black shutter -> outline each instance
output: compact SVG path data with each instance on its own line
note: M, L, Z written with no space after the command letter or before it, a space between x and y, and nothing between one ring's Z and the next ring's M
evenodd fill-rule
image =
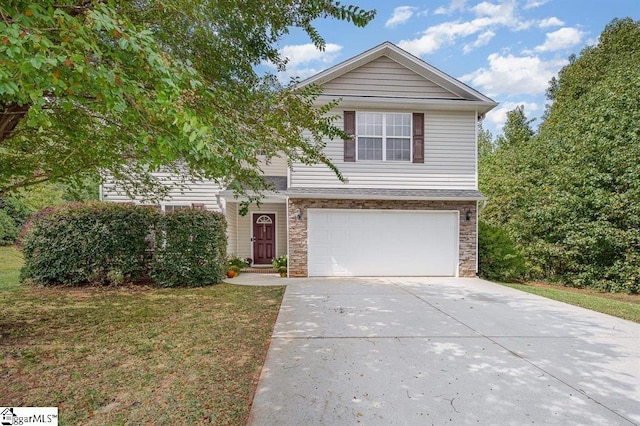
M356 162L356 149L355 132L356 134L355 125L355 111L344 111L344 131L352 138L344 140L344 162Z
M424 113L413 113L413 163L424 163Z

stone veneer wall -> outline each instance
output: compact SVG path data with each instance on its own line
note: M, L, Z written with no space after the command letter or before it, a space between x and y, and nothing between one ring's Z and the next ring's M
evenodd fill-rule
M353 209L384 209L407 210L460 210L459 237L459 277L474 277L476 273L476 201L439 201L417 200L354 200L332 199L303 199L289 198L289 257L288 264L290 277L308 277L307 262L307 208ZM471 221L465 221L466 210L471 210ZM298 208L302 214L302 220L296 220L296 212Z

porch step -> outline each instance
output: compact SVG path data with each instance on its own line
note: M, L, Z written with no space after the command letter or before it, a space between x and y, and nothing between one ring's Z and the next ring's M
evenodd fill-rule
M250 267L245 269L241 270L241 272L252 273L270 274L274 274L278 273L276 269L269 267L265 268L257 267Z

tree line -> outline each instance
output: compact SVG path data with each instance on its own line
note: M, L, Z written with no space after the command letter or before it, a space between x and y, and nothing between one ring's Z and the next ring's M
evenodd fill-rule
M640 51L640 22L628 18L614 20L605 28L596 44L569 58L569 62L550 83L547 93L548 104L539 127L535 131L522 106L509 112L502 135L493 140L489 132L479 129L479 188L489 199L480 218L489 225L504 230L526 261L526 268L520 270L522 278L552 280L572 287L588 287L604 291L637 293L640 289Z

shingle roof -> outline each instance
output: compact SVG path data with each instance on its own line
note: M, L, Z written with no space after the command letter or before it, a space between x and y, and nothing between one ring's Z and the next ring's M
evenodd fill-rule
M275 191L280 192L285 191L287 188L287 177L285 176L263 176L264 180L268 183L273 185L275 189Z

